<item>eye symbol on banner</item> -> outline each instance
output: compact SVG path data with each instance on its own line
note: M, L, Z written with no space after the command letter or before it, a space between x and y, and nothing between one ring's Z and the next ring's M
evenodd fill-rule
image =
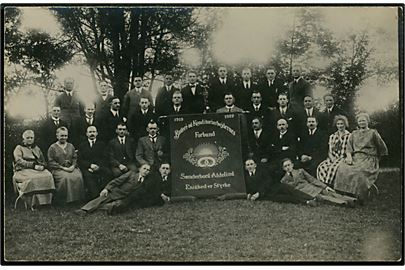
M194 148L189 148L187 152L182 157L193 165L200 168L206 168L213 167L219 164L226 158L229 156L229 153L227 152L225 147L218 147L214 144L210 143L203 143Z

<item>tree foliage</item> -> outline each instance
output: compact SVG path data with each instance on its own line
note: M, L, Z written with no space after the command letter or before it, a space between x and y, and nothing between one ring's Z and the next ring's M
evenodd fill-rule
M73 46L62 37L52 37L50 34L32 29L26 32L20 31L21 21L21 12L18 8L5 8L5 56L7 67L7 71L5 75L5 86L6 91L11 91L20 87L27 83L37 83L44 87L50 87L52 84L54 71L64 66L74 55Z
M193 40L191 29L196 22L192 14L193 8L172 7L172 8L152 7L99 8L85 7L75 8L52 8L67 33L84 54L90 67L98 78L110 80L117 96L122 97L129 88L133 85L134 77L150 72L153 76L156 71L169 71L176 67L179 61L178 56L178 50Z

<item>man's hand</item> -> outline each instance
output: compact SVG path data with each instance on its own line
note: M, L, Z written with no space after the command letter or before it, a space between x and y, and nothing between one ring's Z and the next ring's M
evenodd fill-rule
M108 194L108 190L107 189L103 189L100 193L100 197L106 197Z
M261 161L261 163L267 163L268 161L268 159L267 158L263 158L259 161Z
M91 163L90 168L92 171L96 171L99 170L99 166L96 164L92 164Z
M169 203L170 201L170 197L169 197L166 195L162 193L161 196L162 200L166 203Z
M335 190L329 187L326 187L325 190L329 192L337 192Z
M126 171L127 169L127 167L125 165L121 164L117 167L121 170L119 171Z
M312 160L312 157L304 154L304 155L301 156L301 162L306 162Z
M42 165L35 165L34 168L34 170L41 171L45 170L44 169L44 166Z
M158 157L162 157L163 155L163 151L159 150L157 152Z
M353 164L353 160L351 156L347 156L345 159L346 164L351 165Z
M282 146L282 151L285 151L289 149L289 146Z
M254 201L259 198L259 192L257 192L251 196L251 200Z

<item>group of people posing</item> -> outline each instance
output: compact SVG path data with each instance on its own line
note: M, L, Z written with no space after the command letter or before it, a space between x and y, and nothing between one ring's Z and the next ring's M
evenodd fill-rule
M100 92L95 103L83 104L73 90L75 81L70 77L64 81L64 92L57 97L49 116L41 126L36 145L34 132L28 129L22 134L23 142L15 148L13 182L27 206L34 209L41 205L55 204L60 205L84 200L89 202L75 213L85 215L97 209L104 209L111 214L121 212L133 206L143 207L162 204L170 201L171 195L169 131L166 116L173 115L211 113L240 113L244 132L242 146L245 169L246 198L250 200L267 199L283 202L304 203L312 206L321 201L350 206L367 201L368 191L377 179L380 157L388 154L387 148L377 130L369 128L370 119L366 113L357 114L357 128L350 132L346 113L335 106L333 95L324 95L325 111L321 112L315 107L311 85L302 77L300 67L293 67L293 81L287 84L277 78L275 69L269 68L266 72L264 82L253 83L250 68L242 69L242 80L237 83L230 78L225 67L219 67L217 76L209 83L197 82L197 74L193 71L188 72L188 84L180 89L175 87L172 74L164 75L164 86L159 90L154 102L150 92L143 87L142 77L134 78L134 88L128 91L122 100L110 94L107 82L100 82Z

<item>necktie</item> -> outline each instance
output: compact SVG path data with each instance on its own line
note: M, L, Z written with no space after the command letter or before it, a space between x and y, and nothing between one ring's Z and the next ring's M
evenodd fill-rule
M309 109L306 109L307 113L308 118L310 115L311 117Z
M292 172L287 173L289 174L289 176L293 178L293 176Z
M281 115L284 116L285 116L285 109L283 107L281 110Z
M141 183L143 183L144 179L143 177L140 177L138 181Z
M54 122L56 126L59 126L59 122L60 121L56 120Z
M228 108L228 112L231 112L231 108Z
M92 124L92 120L91 122L92 118L87 118L87 122L90 126Z
M257 130L256 129L255 134L256 138L259 138L259 131Z
M94 140L91 140L90 143L90 147L92 148L94 144Z
M259 107L257 106L255 106L255 110L256 112L259 111Z
M179 107L177 106L175 106L175 112L179 112Z
M167 176L164 176L163 179L163 181L167 181Z

